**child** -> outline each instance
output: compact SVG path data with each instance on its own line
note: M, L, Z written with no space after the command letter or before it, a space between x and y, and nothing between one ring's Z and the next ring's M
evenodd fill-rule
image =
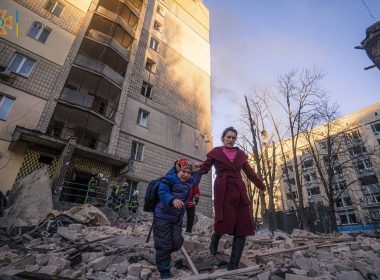
M200 178L200 171L192 176L192 165L190 161L186 159L181 159L175 162L175 166L166 174L165 179L168 183L162 182L160 183L158 192L159 194L159 201L156 206L154 213L153 229L154 243L156 251L156 264L159 272L162 279L171 278L172 276L170 271L171 265L171 253L180 250L184 240L182 236L182 223L185 210L185 206L189 198L193 185L198 185Z
M191 233L192 231L195 215L195 206L197 206L199 202L200 194L200 190L198 185L194 185L187 204L186 207L187 220L186 231L187 232Z

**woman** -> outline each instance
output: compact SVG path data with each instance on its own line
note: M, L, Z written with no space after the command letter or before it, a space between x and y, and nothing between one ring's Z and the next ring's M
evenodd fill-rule
M211 168L214 164L217 176L214 183L214 204L215 214L214 233L212 236L210 246L210 252L215 255L217 251L219 240L223 234L234 235L230 260L228 266L228 270L238 269L242 252L244 247L247 235L254 235L255 232L250 207L250 203L247 192L247 189L241 175L241 170L243 170L250 181L254 183L263 192L266 188L262 180L258 177L250 166L247 161L248 157L244 152L237 147L234 147L237 136L237 132L233 127L229 127L224 130L222 137L223 146L213 148L207 155L207 160L200 164L195 165L200 168L205 175Z

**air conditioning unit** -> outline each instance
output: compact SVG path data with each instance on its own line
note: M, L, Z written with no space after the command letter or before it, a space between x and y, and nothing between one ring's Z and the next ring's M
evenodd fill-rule
M0 67L0 77L3 77L1 78L5 77L5 78L9 77L10 73L11 75L11 70L10 68Z

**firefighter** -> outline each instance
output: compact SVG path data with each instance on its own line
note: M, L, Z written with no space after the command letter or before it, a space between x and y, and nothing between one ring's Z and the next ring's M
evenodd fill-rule
M88 197L94 197L96 196L96 192L98 184L98 176L96 177L92 176L90 179L90 180L88 184Z
M139 206L138 197L138 191L136 190L131 197L129 201L128 207L129 211L133 214L136 214Z
M115 185L113 189L111 197L112 197L112 206L114 210L118 212L123 208L125 204L126 188L127 184L125 183L121 186L119 185Z

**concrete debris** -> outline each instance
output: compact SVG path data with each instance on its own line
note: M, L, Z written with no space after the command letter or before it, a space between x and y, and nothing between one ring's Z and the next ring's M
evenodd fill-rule
M155 264L155 251L152 237L149 243L145 243L151 223L149 219L141 219L137 222L127 222L123 219L122 228L113 227L100 210L90 205L83 205L64 212L54 211L34 229L25 234L13 235L0 231L0 279L55 279L135 279L139 280L160 279ZM219 244L217 256L211 255L208 248L213 227L213 220L199 213L192 234L184 233L184 250L172 253L172 272L175 279L244 279L267 280L347 280L380 279L380 240L362 236L316 234L301 230L294 230L290 235L280 231L270 232L266 230L259 231L255 237L248 237L241 261L239 270L231 272L226 270L232 245L232 236L223 236ZM200 274L194 275L194 267Z
M0 218L0 224L2 227L21 226L36 225L40 220L44 219L53 208L53 201L51 187L51 181L47 165L38 170L37 170L26 176L16 184L14 188L10 192L7 204L11 206L6 209L4 217Z
M74 207L67 211L63 212L63 214L70 217L76 221L82 224L87 224L91 222L96 222L95 226L96 225L103 226L111 226L110 222L104 214L96 207L90 204L85 204L80 206Z

